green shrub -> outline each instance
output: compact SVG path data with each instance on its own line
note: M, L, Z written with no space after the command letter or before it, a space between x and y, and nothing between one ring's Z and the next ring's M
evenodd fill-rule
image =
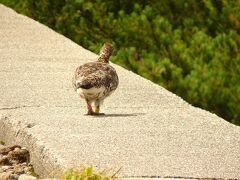
M61 178L63 180L108 180L113 179L111 180L118 179L114 176L116 176L116 174L110 175L108 175L107 171L98 171L100 172L94 171L94 170L92 166L88 166L90 167L84 167L80 169L71 169L67 170Z

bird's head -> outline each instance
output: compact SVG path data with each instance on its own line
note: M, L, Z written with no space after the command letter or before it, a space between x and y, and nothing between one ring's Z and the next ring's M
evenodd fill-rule
M109 59L112 54L114 49L112 45L108 43L104 43L103 47L101 48L99 56L98 61L101 62L109 63Z

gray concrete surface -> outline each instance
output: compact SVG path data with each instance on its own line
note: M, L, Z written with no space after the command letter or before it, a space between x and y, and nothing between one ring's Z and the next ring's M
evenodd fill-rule
M120 168L119 177L142 177L223 178L240 178L240 128L229 123L213 114L190 105L177 96L163 88L137 75L118 66L114 65L119 75L120 83L118 90L104 102L102 110L107 116L99 117L85 116L86 110L84 101L80 100L71 87L71 78L76 67L80 64L95 60L97 56L43 25L31 19L21 15L0 4L0 122L0 139L9 144L17 143L28 148L31 152L32 161L37 172L44 176L55 176L60 174L61 170L74 166L79 166L91 164L101 169L110 168L117 170Z

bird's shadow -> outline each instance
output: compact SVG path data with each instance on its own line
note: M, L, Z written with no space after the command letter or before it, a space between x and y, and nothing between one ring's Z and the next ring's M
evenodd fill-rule
M130 117L142 115L146 114L144 113L121 113L123 114L117 113L119 114L106 114L94 116L92 117L98 117L102 118L107 117Z

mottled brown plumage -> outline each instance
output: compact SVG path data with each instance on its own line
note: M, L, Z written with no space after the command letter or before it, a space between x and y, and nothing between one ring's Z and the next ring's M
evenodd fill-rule
M105 43L102 48L100 52L100 55L97 61L84 64L78 67L75 72L73 79L73 86L75 90L80 96L80 97L85 99L87 103L88 110L88 114L91 115L100 115L99 111L100 105L107 96L108 96L117 88L118 84L118 77L116 72L114 68L110 65L109 64L109 59L113 51L113 47L109 44ZM95 109L95 113L92 109L91 105L94 101Z

